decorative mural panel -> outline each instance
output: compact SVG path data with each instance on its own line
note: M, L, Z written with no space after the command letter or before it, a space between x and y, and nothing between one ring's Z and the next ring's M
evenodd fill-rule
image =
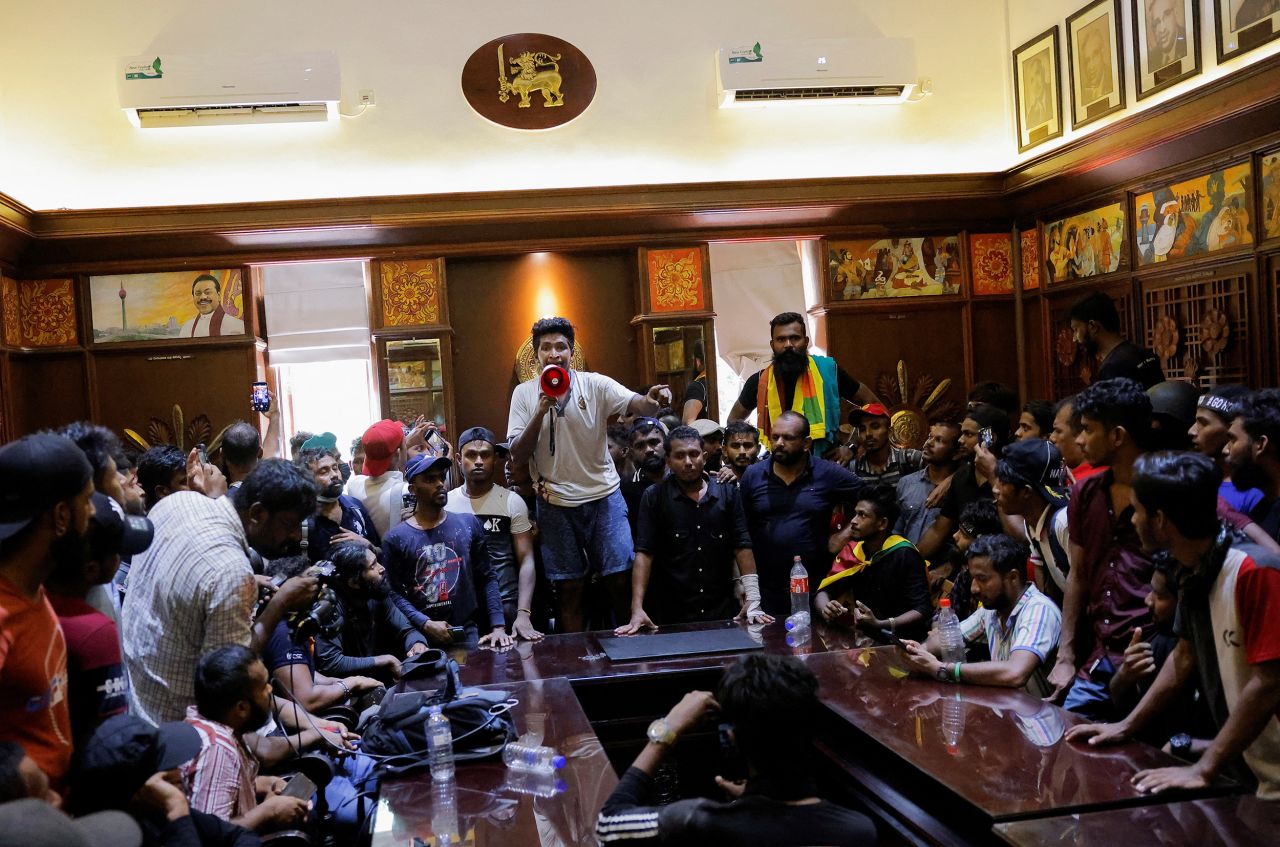
M95 276L90 278L92 338L94 344L218 337L242 336L246 333L243 275L240 268L121 275Z
M382 261L380 274L381 284L382 322L386 327L432 325L441 323L441 309L439 260L435 259L400 261Z
M21 345L18 292L18 283L14 280L7 277L0 277L0 309L3 313L3 338L6 345L16 347Z
M1034 229L1021 231L1021 240L1023 284L1024 291L1038 289L1040 285L1042 264L1041 264L1038 233Z
M0 296L3 302L4 343L14 347L39 348L71 346L77 344L77 321L73 283L70 279L38 280L14 280L6 277L0 280Z
M834 241L828 244L829 296L831 301L867 300L896 297L959 295L961 287L961 254L958 236L925 236L915 237Z
M1262 224L1261 231L1264 239L1280 238L1280 150L1262 156L1261 165L1262 206L1261 211Z
M706 310L704 289L702 248L698 247L670 249L656 249L647 251L647 277L650 311L656 313Z
M1124 207L1118 202L1100 208L1077 214L1046 224L1044 230L1044 257L1046 276L1050 283L1089 278L1124 270L1128 267L1125 233Z
M988 233L969 235L971 273L974 296L1012 293L1014 287L1013 280L1011 237L1009 233ZM1022 256L1023 291L1039 289L1040 268L1037 232L1033 230L1020 232Z
M1143 326L1147 345L1159 356L1166 378L1187 380L1204 387L1227 383L1249 383L1249 299L1247 293L1249 276L1239 273L1233 275L1164 284L1156 281L1143 289Z
M1251 169L1249 161L1134 196L1134 208L1139 266L1145 267L1165 262L1173 262L1248 246L1254 242L1250 217Z

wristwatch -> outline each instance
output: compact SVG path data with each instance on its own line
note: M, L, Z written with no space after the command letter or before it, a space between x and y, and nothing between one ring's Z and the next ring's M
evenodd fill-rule
M656 744L666 745L670 745L674 743L677 737L676 733L670 729L665 718L660 718L653 721L649 726L647 732L647 736L649 741Z
M1190 759L1192 743L1192 737L1186 733L1180 733L1171 737L1169 741L1170 751L1174 755L1184 759Z
M935 673L935 676L938 681L945 682L949 681L951 673L949 663L939 663L938 668Z

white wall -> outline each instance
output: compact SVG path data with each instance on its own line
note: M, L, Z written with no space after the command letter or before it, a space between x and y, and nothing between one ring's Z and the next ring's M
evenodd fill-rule
M987 171L1006 167L1015 157L1007 81L1009 63L1005 0L695 0L651 0L640 4L593 0L490 0L477 4L435 0L224 0L215 4L190 0L6 0L0 35L0 190L37 209L176 204L645 183ZM137 131L118 108L114 76L118 57L167 52L278 51L332 48L341 59L345 111L354 112L358 90L374 89L377 105L360 118L330 124ZM907 106L720 111L715 106L714 50L722 46L786 38L879 35L916 39L919 72L933 80L935 95ZM524 134L492 125L474 114L460 95L460 70L469 53L494 37L522 31L546 32L569 40L586 53L598 71L598 97L585 114L565 128Z

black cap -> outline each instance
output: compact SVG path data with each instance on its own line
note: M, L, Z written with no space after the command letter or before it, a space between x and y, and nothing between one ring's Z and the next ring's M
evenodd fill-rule
M1065 502L1067 497L1064 487L1064 468L1061 454L1051 442L1037 438L1027 438L1009 444L1004 450L997 467L997 478L1012 477L1031 488L1051 505Z
M154 536L154 526L148 518L125 514L119 504L105 495L95 492L92 497L95 513L90 522L88 543L95 558L117 555L128 556L144 552L150 545Z
M110 808L126 809L132 797L153 774L180 766L190 761L201 751L202 741L197 729L184 722L169 722L156 727L136 716L125 714L109 718L99 726L85 746L74 793L87 810Z
M0 448L0 540L7 539L20 532L49 508L80 493L92 477L92 467L81 449L71 440L59 435L42 433L25 436Z
M477 426L469 428L463 431L458 441L458 450L460 451L468 444L474 441L485 441L492 445L497 449L503 446L492 431L486 428Z

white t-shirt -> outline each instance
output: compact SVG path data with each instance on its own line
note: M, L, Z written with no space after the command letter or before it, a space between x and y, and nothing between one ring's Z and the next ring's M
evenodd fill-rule
M572 507L603 499L619 489L620 481L609 453L606 428L608 418L625 412L635 393L613 379L598 373L571 371L570 392L560 401L559 412L553 408L543 422L530 464L530 476L545 483L551 504ZM539 379L535 378L517 386L512 395L507 436L510 441L516 439L532 421L540 395ZM554 455L551 450L551 438L553 430L556 444Z
M408 489L401 471L388 471L376 477L361 475L352 476L348 481L345 488L345 494L362 502L372 518L380 536L385 537L388 531L401 522L400 516L403 506L403 495Z
M515 602L518 598L518 580L519 564L517 560L512 535L530 532L532 527L527 506L521 495L495 484L484 496L477 498L469 497L464 486L449 491L445 510L456 514L473 515L480 523L485 532L489 556L498 577L500 593L504 602Z

